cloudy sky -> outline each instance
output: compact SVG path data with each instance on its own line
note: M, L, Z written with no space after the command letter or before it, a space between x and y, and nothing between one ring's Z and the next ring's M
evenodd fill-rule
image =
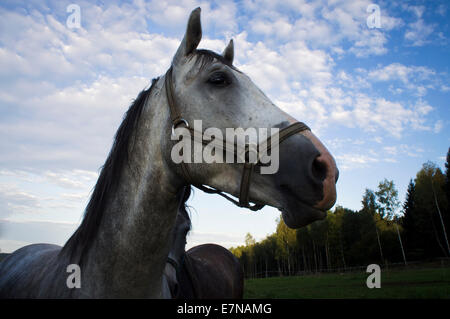
M0 250L9 252L29 243L46 242L63 244L81 221L84 209L123 115L133 98L156 77L165 73L184 33L188 15L197 5L202 8L203 39L200 47L222 52L231 37L235 42L235 65L250 76L259 87L280 107L309 125L335 156L340 170L337 205L359 210L364 188L376 189L378 182L385 178L394 180L403 201L408 182L425 162L430 160L442 167L450 142L450 109L449 28L450 4L446 1L327 1L281 0L259 1L82 1L2 0L0 7ZM279 214L275 209L265 208L257 213L238 208L216 196L203 194L198 189L189 203L192 207L193 231L188 239L188 246L214 241L227 247L243 243L247 231L259 240L274 231ZM74 18L71 3L80 9L79 29Z

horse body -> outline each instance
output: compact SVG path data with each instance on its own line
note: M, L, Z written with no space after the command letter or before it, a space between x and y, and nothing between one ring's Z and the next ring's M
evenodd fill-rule
M0 297L31 298L47 297L45 287L53 285L56 289L59 287L64 288L64 286L57 284L66 280L64 274L65 270L59 271L52 267L54 269L49 269L54 263L61 248L60 246L47 244L32 244L19 249L4 259L0 265L0 282L1 292ZM62 298L68 297L69 290L65 289L60 289L59 294ZM54 276L48 275L50 271Z
M153 82L151 88L141 93L128 111L116 134L113 146L99 177L79 228L62 248L46 245L31 245L15 252L0 264L0 297L79 298L156 298L165 297L163 289L163 274L171 244L171 232L186 184L206 185L238 197L243 164L238 163L192 163L181 167L172 160L171 153L174 144L170 137L174 125L168 99L166 77L170 76L175 98L186 123L193 123L194 119L202 119L205 127L215 127L220 130L228 128L267 127L287 128L295 120L279 109L241 72L232 66L230 50L223 56L204 50L196 50L201 38L200 8L191 13L185 35L173 59L171 72ZM286 224L294 229L326 216L325 211L334 204L336 197L335 185L338 173L334 159L318 139L307 129L290 137L280 148L280 170L274 175L264 175L256 173L251 176L252 185L247 196L253 201L281 209ZM66 286L67 265L78 264L81 271L81 288L70 288ZM186 180L182 167L189 169L190 180Z
M214 244L204 244L196 246L187 251L184 260L184 266L180 277L180 283L181 297L189 299L243 299L244 277L243 270L238 259L228 250L221 246Z

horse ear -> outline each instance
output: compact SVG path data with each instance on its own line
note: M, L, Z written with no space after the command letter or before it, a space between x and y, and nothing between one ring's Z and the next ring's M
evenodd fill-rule
M233 63L234 55L234 45L233 40L232 38L229 42L229 43L222 54L222 55L225 59L226 60L231 64Z
M197 47L202 37L202 33L201 22L200 18L201 8L199 7L194 10L190 14L185 35L174 57L174 62L175 62L188 55L194 51Z

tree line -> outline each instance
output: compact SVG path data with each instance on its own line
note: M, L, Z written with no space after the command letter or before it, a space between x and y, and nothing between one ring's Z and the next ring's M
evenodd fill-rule
M245 245L229 249L239 259L244 269L246 277L262 277L297 274L303 272L341 271L347 268L375 263L380 264L398 263L412 261L427 260L444 257L450 257L450 251L448 235L450 231L450 148L448 149L444 172L433 162L424 163L414 179L410 179L404 203L400 203L394 181L386 179L380 181L377 190L365 189L362 199L362 209L357 211L338 206L332 211L328 211L325 219L296 230L289 229L279 217L277 221L276 231L258 243L249 232L246 236Z

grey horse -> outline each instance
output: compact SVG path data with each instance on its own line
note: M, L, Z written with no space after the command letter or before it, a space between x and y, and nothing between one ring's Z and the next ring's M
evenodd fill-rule
M223 55L197 48L202 36L199 7L190 14L184 37L172 60L172 65L164 76L154 80L150 88L141 92L128 110L116 134L112 148L101 171L80 225L63 247L46 244L29 245L15 252L0 263L0 297L7 298L163 298L163 274L171 244L171 235L184 187L189 184L205 189L205 185L216 192L240 198L239 206L249 207L250 201L259 207L269 205L279 209L287 226L297 228L323 218L336 201L336 184L338 172L334 158L306 125L297 121L272 103L268 97L243 73L233 66L234 47L230 44ZM229 128L279 128L281 143L270 151L279 154L279 168L273 174L263 174L263 164L255 168L254 162L186 161L182 163L173 160L174 128L192 127L196 120L202 120L203 127L225 132ZM188 145L188 139L182 139L183 145Z

